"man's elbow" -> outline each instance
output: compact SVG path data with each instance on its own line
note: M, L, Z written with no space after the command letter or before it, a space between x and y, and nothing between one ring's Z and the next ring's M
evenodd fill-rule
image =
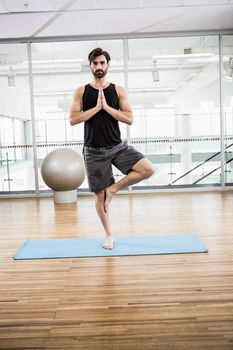
M133 117L130 117L128 120L128 125L132 125L134 120Z
M71 126L74 126L75 125L74 120L72 116L73 115L70 115L69 120Z

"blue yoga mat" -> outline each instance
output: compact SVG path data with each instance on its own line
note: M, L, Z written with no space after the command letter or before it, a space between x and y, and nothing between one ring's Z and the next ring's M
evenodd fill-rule
M115 240L114 249L110 250L107 250L102 247L103 243L103 238L99 239L82 239L38 240L27 240L22 246L13 258L17 260L24 259L38 259L61 258L101 257L114 256L146 255L161 254L194 253L202 253L208 251L207 247L200 241L196 235L163 235L161 236L151 236L129 237L117 237Z

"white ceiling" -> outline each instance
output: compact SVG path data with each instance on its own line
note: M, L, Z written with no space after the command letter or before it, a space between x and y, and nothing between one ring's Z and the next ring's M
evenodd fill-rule
M210 31L233 31L233 0L13 0L0 0L0 39L37 38L71 36L85 36L89 37L115 35L123 34L128 35L141 35L147 33L161 34L181 32Z

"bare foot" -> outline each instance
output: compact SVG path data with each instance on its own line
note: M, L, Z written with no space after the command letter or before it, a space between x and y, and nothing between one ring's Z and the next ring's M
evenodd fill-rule
M108 212L109 206L110 203L114 194L114 192L109 189L111 188L106 188L105 191L105 196L104 207L104 211L107 212Z
M106 239L103 245L103 248L110 250L113 249L114 245L114 241L113 236L106 236Z

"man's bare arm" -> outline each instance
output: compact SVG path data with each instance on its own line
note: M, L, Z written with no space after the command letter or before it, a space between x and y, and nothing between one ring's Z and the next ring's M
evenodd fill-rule
M102 108L100 98L98 98L96 106L86 111L82 111L83 107L82 99L84 91L84 87L80 87L75 91L73 101L70 112L70 122L71 126L84 122L88 120L92 117Z
M102 91L102 103L103 107L102 108L106 110L113 118L119 121L127 124L130 125L133 123L133 114L132 109L128 101L125 91L122 87L118 86L116 86L116 90L119 98L119 110L117 110L109 106L106 101L105 98L103 90Z

